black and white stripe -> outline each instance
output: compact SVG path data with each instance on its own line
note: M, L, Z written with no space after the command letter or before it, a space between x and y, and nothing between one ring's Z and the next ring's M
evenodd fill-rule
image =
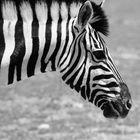
M1 0L0 3L0 75L5 75L5 79L1 80L0 81L1 84L11 84L15 81L19 81L26 77L30 77L38 73L45 73L47 68L53 71L59 70L65 83L78 92L80 92L82 97L89 100L90 102L94 102L96 105L101 107L107 99L115 97L120 91L119 82L123 82L117 70L114 65L111 57L104 41L99 33L100 32L105 35L109 34L108 33L108 23L105 15L101 7L90 1L92 8L92 12L95 12L89 20L90 20L85 27L81 30L81 25L77 22L79 18L82 14L80 12L82 9L82 4L81 0L62 1L34 0L36 1L28 0L18 0L16 1L12 0Z
M68 46L72 41L68 39L64 43L68 31L70 39L70 35L69 26L71 26L69 21L72 16L76 16L77 12L72 10L72 9L76 8L74 9L78 11L78 7L80 7L80 3L75 3L51 1L33 1L31 0L27 1L17 0L19 1L9 0L2 0L0 3L0 37L1 35L0 41L1 45L0 58L1 74L5 73L5 79L2 79L1 84L10 84L15 81L19 81L25 77L29 77L37 73L46 71L47 66L50 61L51 65L51 70L56 70L57 61L59 57L58 53L62 53L64 45L66 47L65 43L69 41Z

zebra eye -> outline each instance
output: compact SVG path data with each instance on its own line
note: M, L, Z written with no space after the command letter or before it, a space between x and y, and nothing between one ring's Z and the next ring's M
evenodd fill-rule
M102 60L106 59L106 58L105 54L103 50L99 50L97 51L93 51L92 53L94 57L98 60Z

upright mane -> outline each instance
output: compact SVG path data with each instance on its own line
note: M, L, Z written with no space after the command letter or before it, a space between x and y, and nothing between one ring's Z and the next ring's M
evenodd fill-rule
M101 6L96 4L92 1L90 2L92 2L92 6L93 8L94 14L92 18L90 23L93 28L97 31L105 35L106 36L108 36L109 32L109 25L107 17L104 11Z
M64 2L66 5L65 10L67 7L67 11L70 16L70 17L74 17L78 15L78 13L80 6L87 0L0 0L0 20L3 20L2 8L4 3L10 3L7 6L7 11L4 7L6 13L10 13L8 14L7 14L10 19L13 17L11 16L10 18L10 14L17 14L18 18L19 19L21 19L20 14L19 8L22 2L23 3L28 2L29 4L29 8L27 7L25 7L25 11L30 9L31 6L31 12L33 12L33 19L36 20L36 14L40 13L40 11L37 12L39 13L36 13L35 8L35 4L38 3L38 4L45 3L47 4L48 10L54 2L58 3L61 8L62 3ZM106 16L104 11L101 6L96 4L93 0L89 0L91 1L94 13L94 14L90 22L91 25L96 31L101 33L105 35L106 37L109 33L109 26L107 16ZM42 12L44 10L40 8ZM57 12L57 9L54 9L54 11L56 10ZM41 13L44 15L45 15L45 13ZM16 10L13 9L16 8ZM30 16L28 15L27 15L28 17ZM17 13L16 12L17 9ZM14 5L11 5L12 4ZM8 7L9 6L9 9ZM10 11L12 12L9 12ZM59 14L59 11L58 12Z

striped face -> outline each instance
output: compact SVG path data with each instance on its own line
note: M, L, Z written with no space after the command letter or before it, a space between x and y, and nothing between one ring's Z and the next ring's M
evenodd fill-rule
M128 89L126 85L123 81L113 62L108 50L100 35L95 31L94 31L90 28L86 30L86 37L85 37L87 49L87 54L88 58L86 62L88 66L86 71L88 72L87 77L85 95L84 95L89 101L93 103L97 106L104 110L104 115L107 117L116 117L114 118L120 117L118 116L124 117L126 116L131 106L130 99L131 98ZM88 45L87 41L88 42L90 43Z
M69 79L66 84L70 83L70 80L75 82L72 82L76 84L70 84L72 88L74 88L81 93L81 96L86 99L93 103L97 106L101 108L105 117L112 118L125 117L128 113L131 107L131 99L129 91L126 84L124 83L115 66L107 48L104 41L103 40L98 31L91 26L91 20L93 23L93 17L96 13L94 15L94 7L96 8L100 8L99 6L95 5L94 5L89 1L87 1L81 8L75 25L74 28L75 36L76 36L74 41L73 42L72 47L77 54L73 55L73 59L77 60L79 63L75 64L76 69L72 71L74 71L73 78ZM74 79L73 81L74 77L76 77L75 80Z

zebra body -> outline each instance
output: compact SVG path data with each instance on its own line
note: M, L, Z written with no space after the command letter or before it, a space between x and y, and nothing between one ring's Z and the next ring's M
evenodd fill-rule
M107 117L122 117L126 116L130 108L130 97L128 89L114 65L105 43L100 34L108 35L108 22L100 4L98 5L91 1L73 0L69 1L43 0L16 0L18 1L10 0L2 0L0 3L0 77L5 74L4 79L0 79L0 84L11 84L17 81L21 81L26 77L30 77L39 73L44 73L48 70L55 71L57 70L61 75L65 83L80 93L83 98L93 103L97 106L104 110L104 115ZM121 110L117 107L119 103L122 106ZM127 93L129 95L122 95Z

